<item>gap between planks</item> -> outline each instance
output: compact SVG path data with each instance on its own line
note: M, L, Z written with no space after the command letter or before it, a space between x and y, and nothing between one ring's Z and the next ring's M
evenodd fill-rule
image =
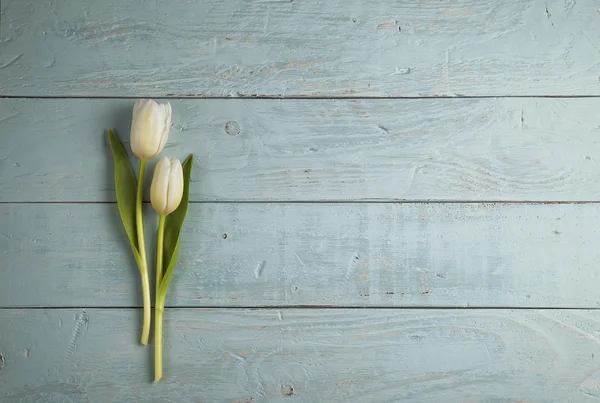
M210 100L342 100L346 101L351 100L395 100L458 99L508 99L512 98L529 99L539 98L544 99L568 99L591 98L600 98L600 95L568 95L562 94L554 95L494 95L446 96L378 96L278 96L249 95L239 96L205 96L201 95L179 96L170 95L142 96L113 96L109 95L105 96L73 95L4 95L0 94L0 99L77 99L92 100L97 99L134 100L142 98L146 98L174 100L191 100L195 99Z
M529 306L522 307L504 306L470 306L466 307L460 306L407 306L403 307L383 306L354 306L350 305L346 306L334 305L269 305L247 306L181 306L165 307L164 310L395 310L399 311L404 310L432 310L461 311L469 310L474 311L496 311L500 310L521 311L543 310L562 311L573 311L577 310L596 311L600 311L600 307L573 307ZM7 307L1 306L0 310L69 310L142 310L143 306L15 306Z
M513 204L526 205L559 205L600 204L600 200L578 200L574 201L558 200L541 201L531 200L515 200L511 201L501 200L399 200L390 199L388 200L370 199L348 200L335 200L330 200L225 200L209 200L189 201L189 204L294 204L488 204L509 205ZM85 205L108 204L116 204L116 201L0 201L0 205L38 204L61 205ZM150 204L149 200L144 200L143 204Z

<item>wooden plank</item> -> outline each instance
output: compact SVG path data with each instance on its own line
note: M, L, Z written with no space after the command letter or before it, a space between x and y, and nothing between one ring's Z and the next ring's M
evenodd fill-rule
M140 347L137 336L138 310L0 310L0 351L4 364L0 371L0 398L7 403L30 401L59 402L286 402L389 402L394 401L426 403L451 402L596 402L599 397L600 315L599 311L421 310L167 310L165 316L164 378L161 384L151 385L152 347Z
M180 258L167 300L168 306L286 306L309 305L329 306L456 307L561 307L596 308L600 303L596 278L600 252L594 246L599 224L600 205L450 204L193 204L190 208L184 228ZM2 204L0 213L0 306L70 306L135 307L141 304L138 273L114 204L63 205L59 204ZM156 216L149 211L147 242L152 246L155 241ZM154 255L151 247L149 254L151 263Z
M342 0L223 1L219 0L188 1L184 0L160 1L128 0L37 2L5 0L2 5L2 26L0 42L1 95L34 96L46 95L121 96L339 96L343 97L366 96L557 95L599 95L597 46L600 29L596 2L564 0L512 0L500 2L493 0L421 1L367 0L352 4Z
M192 151L197 157L192 180L191 201L239 200L250 201L410 200L600 200L600 131L596 117L600 99L422 99L418 100L186 100L173 102L175 116L169 143L163 154L184 158ZM117 128L124 141L128 142L133 100L0 100L0 202L60 201L113 201L115 192L111 158L105 128Z

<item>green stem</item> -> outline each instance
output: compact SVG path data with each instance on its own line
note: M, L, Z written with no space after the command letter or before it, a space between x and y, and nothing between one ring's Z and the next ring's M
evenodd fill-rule
M159 382L162 377L162 372L163 368L162 363L162 349L163 345L162 338L163 334L162 327L163 323L164 301L164 297L160 298L157 294L157 298L155 312L155 378L154 383Z
M147 267L143 269L140 268L141 279L142 283L143 297L143 323L141 341L142 345L147 345L149 337L150 330L151 316L151 303L150 288L148 272Z
M163 277L163 253L164 235L164 231L166 215L161 214L159 219L159 223L157 237L157 250L156 273L156 295L158 296L159 287Z
M136 223L138 247L141 263L139 267L142 281L143 303L144 315L141 342L143 345L147 345L149 337L151 317L151 312L150 289L148 275L147 259L146 254L144 238L144 227L142 205L144 177L145 174L146 160L140 158L140 167L137 187L136 210Z
M163 276L163 260L164 238L164 230L166 218L166 215L161 214L159 220L157 239L156 284L155 322L155 382L158 382L162 377L162 340L163 332L162 332L164 305L166 294L160 295L159 290Z

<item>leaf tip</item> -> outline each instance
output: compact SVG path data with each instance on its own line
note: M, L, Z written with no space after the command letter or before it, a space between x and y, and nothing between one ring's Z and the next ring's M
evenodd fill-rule
M184 165L188 164L193 164L195 156L192 152L185 160L183 164Z

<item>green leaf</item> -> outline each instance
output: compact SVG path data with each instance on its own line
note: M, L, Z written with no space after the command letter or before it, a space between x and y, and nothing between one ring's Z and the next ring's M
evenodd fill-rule
M113 131L108 129L110 147L113 155L115 184L117 203L121 218L132 248L136 262L139 266L141 261L141 257L138 249L136 225L136 196L137 182L134 171L126 151L122 144Z
M179 251L180 233L187 213L189 201L189 192L192 167L194 159L193 154L190 154L183 164L184 188L181 202L177 209L170 214L166 216L165 221L163 251L163 267L166 268L159 289L158 293L164 300L177 260Z

